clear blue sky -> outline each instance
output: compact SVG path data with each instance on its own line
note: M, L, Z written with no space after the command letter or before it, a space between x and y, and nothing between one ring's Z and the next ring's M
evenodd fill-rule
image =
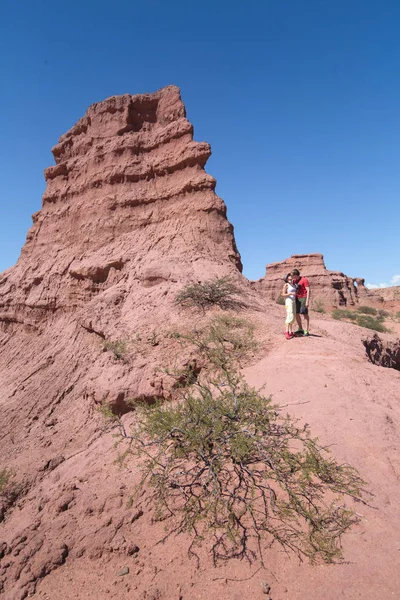
M192 0L87 0L59 2L44 0L3 0L0 7L0 196L2 217L0 221L0 272L15 263L31 222L30 215L40 208L45 185L42 171L53 162L50 148L82 116L89 105L114 94L152 92L167 84L178 84L198 141L210 141L213 152L206 169L217 179L217 193L225 200L244 264L244 272L251 280L264 276L266 263L284 259L294 253L323 252L327 267L377 284L388 283L400 272L400 4L399 0Z

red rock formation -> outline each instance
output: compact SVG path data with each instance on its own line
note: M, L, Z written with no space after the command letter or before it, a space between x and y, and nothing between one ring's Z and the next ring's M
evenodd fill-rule
M11 505L31 492L40 505L37 487L64 458L83 451L97 438L99 423L92 410L104 400L122 414L130 409L126 401L164 395L166 382L154 368L174 353L164 333L183 319L174 305L175 295L186 282L228 275L244 286L239 256L224 202L215 194L215 179L203 170L211 152L208 144L193 141L193 127L186 118L178 87L171 86L152 94L112 97L89 108L85 116L52 148L56 164L45 171L47 185L41 210L35 214L17 265L0 275L0 349L2 421L1 468L6 465L19 474ZM14 552L20 542L25 552L12 561L5 586L10 597L32 591L40 574L61 565L71 547L71 532L52 533L62 538L54 551L49 545L52 516L45 525L38 513L36 527L23 528L19 539L10 528L5 552ZM16 574L23 570L29 552L39 566L15 581ZM55 489L62 505L65 493L75 498L74 484L66 484L64 491Z
M298 269L300 273L309 279L313 301L318 300L327 307L351 306L369 299L369 291L364 284L364 279L358 278L350 278L341 272L327 270L324 262L323 255L315 253L314 254L294 255L284 261L266 265L266 276L255 283L255 287L268 297L275 300L279 297L283 286L283 278L294 269Z
M1 275L0 283L0 322L8 333L24 330L43 331L53 339L57 328L95 333L105 339L134 336L155 324L152 310L156 305L160 321L165 322L171 313L171 302L178 288L190 280L201 280L218 274L240 278L241 264L233 236L233 228L227 220L225 203L214 193L215 179L203 170L211 151L209 144L193 142L193 127L186 118L178 88L170 86L154 94L112 97L89 108L86 114L53 148L56 165L45 170L47 183L42 210L33 216L33 224L17 265ZM141 375L139 389L135 383L129 393L134 396L149 392L147 380Z
M235 245L231 226L227 221L225 204L215 193L215 179L204 171L204 166L211 153L209 144L193 142L193 127L185 117L185 110L177 87L170 86L154 94L112 97L89 108L86 114L52 149L56 164L45 171L47 183L42 210L36 213L18 264L1 277L0 318L5 322L39 323L52 314L76 309L106 290L129 278L130 284L140 291L166 282L201 277L207 272L211 273L241 270L240 258Z
M391 286L391 287L369 290L369 297L374 303L374 305L378 306L388 311L396 313L400 311L400 286Z

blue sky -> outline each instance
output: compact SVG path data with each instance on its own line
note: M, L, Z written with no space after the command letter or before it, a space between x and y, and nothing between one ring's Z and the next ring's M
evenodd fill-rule
M400 283L400 180L399 157L400 121L400 2L396 0L230 0L149 0L133 1L73 0L63 3L46 0L3 0L0 9L0 203L0 272L15 263L31 223L30 214L40 209L44 187L43 170L53 162L50 147L82 116L89 105L114 94L151 92L167 84L178 84L198 141L208 140L214 152L206 168L217 180L217 193L225 200L243 262L245 275L252 280L264 276L266 263L282 260L294 253L323 252L327 268L363 278L373 285Z

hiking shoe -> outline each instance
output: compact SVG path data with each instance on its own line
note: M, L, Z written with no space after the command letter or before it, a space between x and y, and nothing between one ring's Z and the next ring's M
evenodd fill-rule
M304 331L303 329L299 329L293 334L296 335L304 335Z
M293 337L286 331L285 334L286 339L289 340Z
M309 336L309 331L307 330L305 330L303 334L305 336Z

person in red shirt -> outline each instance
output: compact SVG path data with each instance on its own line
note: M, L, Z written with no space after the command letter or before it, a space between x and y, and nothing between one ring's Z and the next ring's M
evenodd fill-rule
M308 336L309 334L309 314L310 286L308 279L301 276L299 270L295 269L291 272L293 280L297 287L296 298L296 320L299 328L294 334ZM303 329L302 322L302 316L304 317L306 325L306 329Z

